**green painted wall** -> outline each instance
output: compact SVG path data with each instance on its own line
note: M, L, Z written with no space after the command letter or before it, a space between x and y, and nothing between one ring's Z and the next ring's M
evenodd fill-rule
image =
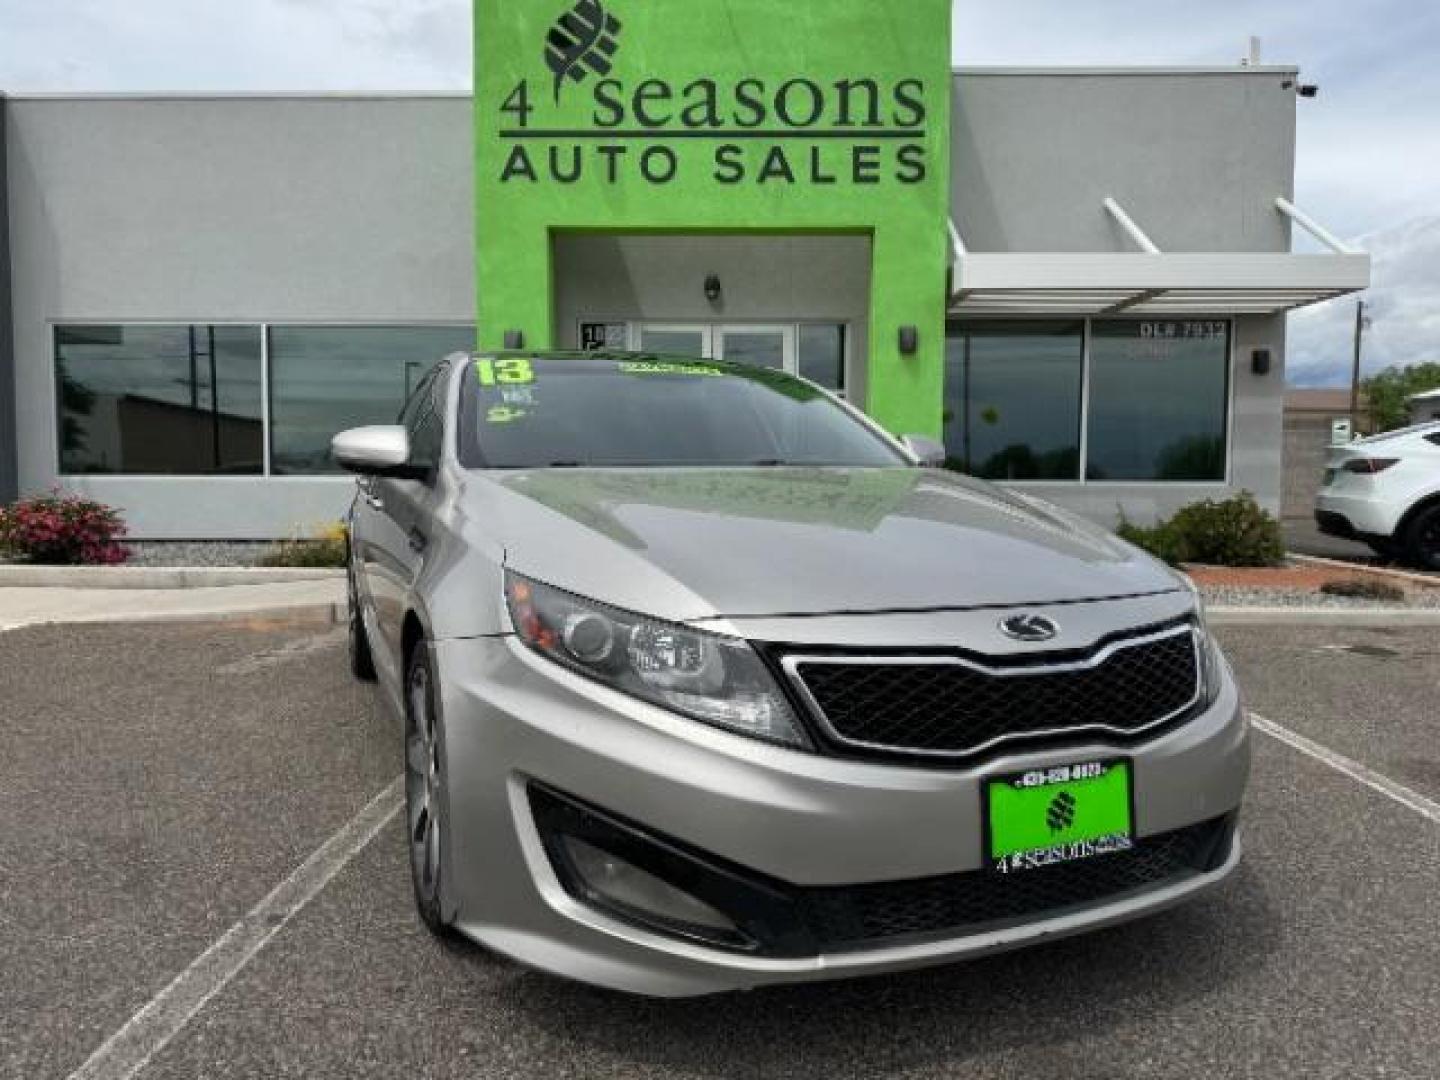
M950 0L705 0L476 0L477 289L481 347L500 348L507 330L522 330L527 347L548 348L553 338L551 235L555 231L678 232L861 232L872 236L872 288L867 410L890 429L940 435L949 188ZM920 350L908 358L899 351L898 330L905 324L920 328Z

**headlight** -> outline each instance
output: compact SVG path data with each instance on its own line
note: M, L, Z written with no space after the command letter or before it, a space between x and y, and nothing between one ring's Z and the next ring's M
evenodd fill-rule
M573 670L625 692L693 718L746 735L794 747L810 747L792 709L761 660L748 643L631 613L558 590L507 571L505 581L506 600L518 637L533 650Z
M1205 603L1199 590L1187 576L1183 578L1193 596L1195 607L1195 630L1197 650L1199 658L1202 698L1205 708L1212 706L1218 698L1222 689L1226 664L1219 647L1208 628Z

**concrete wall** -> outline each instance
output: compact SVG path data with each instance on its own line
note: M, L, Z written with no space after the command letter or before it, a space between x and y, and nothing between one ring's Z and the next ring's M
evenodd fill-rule
M6 137L9 107L4 95L0 93L0 505L13 501L18 492L15 390L11 309L11 263L9 245L9 230Z
M563 348L578 348L578 320L663 320L685 322L833 321L850 324L846 387L851 400L864 401L870 295L870 242L861 236L666 236L561 234L554 238L556 339ZM717 304L704 296L704 279L712 272L721 278L723 295Z
M19 480L24 491L42 490L57 481L55 402L51 364L53 322L80 321L387 323L473 321L474 315L473 226L468 99L20 99L10 99L7 133L17 369ZM65 485L124 508L136 536L276 536L340 514L354 486L347 478L153 478L67 477Z
M1289 221L1274 210L1275 197L1293 195L1296 96L1292 68L1230 69L1213 72L1097 70L1089 72L966 69L956 74L952 107L952 214L971 251L1074 252L1134 251L1134 245L1101 206L1112 195L1163 251L1289 251Z
M1282 516L1289 520L1311 519L1331 449L1331 418L1323 415L1301 414L1284 420L1284 481L1282 501Z

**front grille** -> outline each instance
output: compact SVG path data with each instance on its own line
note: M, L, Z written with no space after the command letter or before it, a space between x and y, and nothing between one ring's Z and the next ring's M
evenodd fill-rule
M1009 874L977 871L903 882L804 890L803 916L823 951L839 951L874 945L900 937L949 936L987 932L1042 915L1051 917L1082 906L1115 899L1131 891L1171 884L1219 867L1228 854L1233 829L1230 819L1216 820L1138 841L1131 850Z
M965 757L1005 742L1094 731L1129 736L1150 730L1187 712L1199 698L1199 670L1196 638L1187 624L1156 633L1111 643L1086 656L1034 657L1003 663L950 656L899 657L791 656L783 664L803 691L829 739L850 751Z

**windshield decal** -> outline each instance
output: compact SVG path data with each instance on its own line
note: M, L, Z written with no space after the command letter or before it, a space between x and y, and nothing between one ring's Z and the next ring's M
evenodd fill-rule
M535 383L535 375L532 361L527 358L505 358L494 360L486 358L476 361L476 373L481 386L492 387L497 385L526 385Z
M714 366L702 363L693 362L637 361L619 361L616 370L623 374L644 375L657 374L694 375L714 377L724 377L727 372Z
M529 416L528 411L505 405L497 405L490 408L486 415L486 423L494 425L511 423Z

